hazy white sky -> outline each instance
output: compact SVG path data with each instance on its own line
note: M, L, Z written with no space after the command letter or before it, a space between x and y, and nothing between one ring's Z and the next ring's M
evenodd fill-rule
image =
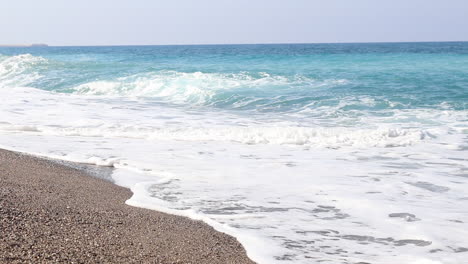
M443 41L468 40L468 0L192 0L170 0L164 1L148 0L0 0L0 43L15 44L46 43L53 45L87 45L184 44L241 43L293 43L326 42L370 42L393 41Z

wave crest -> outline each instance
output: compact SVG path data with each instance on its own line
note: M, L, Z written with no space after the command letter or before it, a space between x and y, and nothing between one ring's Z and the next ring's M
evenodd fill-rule
M41 77L36 68L39 65L46 64L48 61L44 58L38 56L34 56L30 54L20 54L22 55L10 56L0 56L0 87L7 87L24 86L28 85Z
M209 73L195 72L191 73L172 71L160 71L160 72L141 74L119 78L113 81L96 81L83 84L76 87L72 88L72 92L77 94L96 95L123 96L146 97L153 97L167 100L174 103L214 104L229 101L232 97L243 96L247 101L263 94L277 94L279 89L282 91L294 88L316 88L324 86L333 86L347 83L347 80L328 80L320 81L303 76L295 76L291 77L281 76L275 76L265 73L260 73L255 75L244 73L233 74L223 73Z

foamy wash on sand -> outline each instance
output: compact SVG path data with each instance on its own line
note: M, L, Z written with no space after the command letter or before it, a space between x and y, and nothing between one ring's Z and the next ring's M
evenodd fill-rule
M219 230L236 236L245 247L253 260L266 263L463 263L468 257L468 43L403 43L399 44L365 44L121 47L15 48L0 48L0 145L5 148L67 160L115 167L113 178L118 184L131 188L135 195L126 203L204 220Z

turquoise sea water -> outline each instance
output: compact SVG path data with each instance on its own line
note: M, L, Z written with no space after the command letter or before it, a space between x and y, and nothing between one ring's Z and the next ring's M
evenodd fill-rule
M218 229L235 236L243 243L252 259L262 263L315 263L319 261L333 263L461 263L468 245L465 203L468 198L468 42L448 42L444 43L388 43L172 46L62 47L0 48L0 91L4 99L0 107L0 143L2 147L68 160L115 167L114 179L116 183L131 188L135 195L127 203L203 220Z
M380 110L393 107L387 101L400 103L399 108L438 107L443 103L454 109L464 109L467 100L466 75L468 71L468 43L448 43L331 44L330 44L260 45L171 46L115 47L61 47L39 48L1 48L0 54L7 56L22 54L29 54L46 58L48 62L38 63L33 70L43 76L30 84L35 87L49 91L68 92L76 92L75 86L95 81L111 81L121 78L127 78L128 82L141 78L150 78L155 75L162 79L162 90L176 84L179 93L184 93L194 80L174 77L179 73L192 74L198 73L219 75L219 80L199 80L211 90L217 90L206 99L200 93L184 99L189 103L228 109L283 112L307 108L311 104L335 105L340 99L352 96L356 97L371 96L379 103L372 109L364 108L363 110ZM88 91L95 94L106 93L131 94L132 85L120 87L117 91ZM157 96L161 89L155 89L132 95L148 97ZM361 110L357 104L357 110Z

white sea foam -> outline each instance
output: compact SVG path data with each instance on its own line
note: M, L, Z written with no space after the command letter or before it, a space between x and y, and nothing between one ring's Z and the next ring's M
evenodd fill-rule
M35 56L30 55L32 54L21 54L23 55L11 56L0 56L0 88L6 86L10 87L17 86L23 86L28 84L40 78L40 74L31 70L36 66L42 64L46 64L47 60L41 57Z
M210 127L206 128L180 127L142 127L113 125L109 126L87 127L66 127L23 125L0 124L0 131L23 132L32 132L43 135L68 136L95 137L112 138L116 137L127 138L134 138L158 141L178 140L185 141L224 141L248 144L302 145L310 147L325 148L356 147L396 147L413 145L435 137L434 133L419 129L401 129L393 128L371 129L331 128L277 127Z

